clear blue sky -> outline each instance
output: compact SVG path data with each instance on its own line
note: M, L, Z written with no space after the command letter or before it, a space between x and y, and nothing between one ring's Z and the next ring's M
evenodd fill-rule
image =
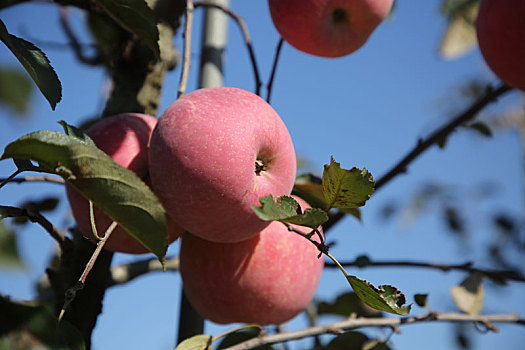
M339 59L324 59L304 54L287 45L283 49L272 96L272 104L288 126L298 155L308 160L307 170L319 174L332 155L344 168L365 167L378 179L414 146L416 141L443 123L466 103L460 99L457 86L466 79L477 78L496 83L477 50L457 60L447 61L440 58L437 50L446 22L438 13L440 0L427 1L399 1L395 15L380 26L365 46L355 54ZM333 255L345 261L364 253L373 258L455 263L474 261L479 267L488 266L486 251L487 240L494 232L485 213L493 211L508 211L517 215L523 213L522 161L520 140L516 131L498 131L490 140L469 132L455 132L444 151L434 147L412 164L407 174L398 177L374 195L363 210L363 223L347 218L330 232L329 240L334 242ZM9 117L11 111L0 106L0 149L19 136L38 129L61 130L56 121L63 119L74 125L101 112L109 82L103 70L79 65L71 52L49 44L66 42L58 23L58 8L49 3L19 5L0 12L0 16L11 33L33 42L47 53L63 84L63 99L54 112L36 90L28 116L23 119ZM178 273L153 273L108 291L93 337L93 349L173 349L176 334L181 283ZM459 202L468 208L471 226L464 246L460 246L446 230L441 217L430 210L414 220L402 216L388 222L381 220L380 211L388 203L405 206L420 187L429 181L451 186L467 193L480 183L489 182L497 184L497 196L481 203L466 195ZM376 284L392 284L402 290L412 303L414 293L430 293L429 305L435 311L455 311L448 289L466 277L463 273L393 268L370 268L351 272ZM16 299L35 297L34 285L43 274L53 248L53 240L34 224L19 233L20 248L27 265L25 270L0 270L0 292ZM266 1L233 1L231 7L245 19L251 34L263 81L267 82L278 37L269 17ZM453 346L453 326L449 324L425 324L405 327L390 339L396 349L445 349ZM225 69L225 85L253 90L254 82L249 60L237 26L230 22ZM523 284L511 283L505 288L495 288L486 283L486 313L507 313L517 311L524 315ZM480 334L472 329L474 349L517 348L525 341L523 327L502 325L500 333ZM2 205L14 205L46 195L65 195L58 185L27 184L22 186L10 185L1 190ZM315 298L329 301L350 288L339 271L326 270ZM203 10L196 10L190 90L196 88L201 16ZM178 68L168 76L162 100L161 112L175 99L180 72ZM512 93L486 110L493 113L518 106L520 94ZM64 230L72 222L63 200L58 210L48 218ZM16 67L18 63L4 47L0 47L0 64ZM75 29L86 39L82 13L74 12ZM305 316L301 315L285 326L290 330L305 327ZM206 324L206 333L216 335L232 327ZM10 162L0 162L0 176L5 177L15 169ZM146 257L117 254L114 265ZM386 330L366 329L367 334L384 338L391 333ZM291 344L292 349L306 349L308 342L301 341ZM169 249L169 255L177 255L178 243ZM413 314L426 311L414 305ZM331 322L336 318L322 318L321 322ZM176 40L180 48L180 32Z

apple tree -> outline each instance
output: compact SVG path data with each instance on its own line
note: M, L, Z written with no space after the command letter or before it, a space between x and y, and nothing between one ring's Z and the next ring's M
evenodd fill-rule
M509 149L508 129L523 140L524 120L522 94L525 88L525 2L518 0L446 0L414 4L390 0L275 0L246 2L222 0L59 0L51 1L7 0L0 3L0 114L5 126L1 132L0 185L0 347L5 349L118 347L190 349L393 349L400 343L417 348L474 347L503 328L494 342L512 344L523 330L522 265L525 242L523 232L522 176L511 157L523 160L523 149ZM440 94L440 113L449 117L430 126L416 117ZM440 41L437 51L427 43L437 36ZM22 280L13 271L32 271Z

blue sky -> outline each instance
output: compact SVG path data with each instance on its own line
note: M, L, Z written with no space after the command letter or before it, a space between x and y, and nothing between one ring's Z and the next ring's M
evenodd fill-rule
M304 54L284 44L272 95L272 104L289 128L298 156L307 159L306 169L319 175L332 154L344 168L365 167L378 179L416 144L418 138L425 136L468 104L459 97L458 86L466 80L475 78L497 83L476 50L457 60L447 61L438 56L438 46L447 21L438 14L440 1L399 1L395 15L380 26L363 48L348 57L325 59ZM363 223L347 217L330 232L329 240L338 243L332 248L333 255L342 260L349 260L364 253L377 260L407 260L455 263L474 261L477 266L487 266L486 246L492 232L486 212L507 211L516 215L523 214L522 159L519 135L515 131L503 130L488 139L466 131L455 132L444 150L433 147L411 165L407 174L399 176L373 196L363 210ZM61 130L56 121L63 119L74 125L101 112L109 82L103 70L79 65L70 51L48 44L66 41L58 23L58 9L50 3L20 5L0 12L0 16L11 33L33 42L47 53L63 84L63 99L53 112L41 95L34 91L30 112L24 119L9 117L11 111L0 105L0 148L21 135L40 129ZM172 349L176 335L181 282L177 273L154 273L108 291L93 337L93 348ZM467 208L471 224L465 245L461 246L447 233L441 217L429 211L411 221L405 215L388 222L381 220L380 212L386 203L405 206L420 187L431 182L454 186L460 195L460 203ZM429 308L438 311L455 311L448 289L466 277L463 273L393 268L371 268L349 271L376 284L392 284L402 290L412 303L414 293L429 293ZM28 265L24 270L0 270L0 293L23 299L35 297L34 284L42 275L53 248L53 240L35 224L19 232L21 252ZM251 34L263 82L267 82L278 37L270 19L266 1L248 1L232 0L232 8L245 19ZM445 349L454 345L451 324L425 324L403 327L402 333L391 336L392 345L399 349ZM224 84L253 91L254 83L249 59L238 28L230 21ZM485 313L525 312L522 284L510 283L506 288L494 288L487 284ZM473 330L474 349L515 348L525 340L523 329L513 325L502 325L500 333L480 334ZM24 200L49 195L65 195L58 185L27 184L5 186L1 194L2 205L15 205ZM329 301L350 288L339 271L326 270L315 298ZM202 10L196 10L189 91L196 88ZM160 112L175 100L180 71L180 67L167 76ZM496 184L497 196L481 202L463 195L485 181ZM518 107L520 94L512 93L486 109L485 116ZM65 199L48 219L63 229L72 223ZM18 63L5 48L0 48L0 64L17 67ZM82 14L73 11L74 27L87 42ZM118 254L113 261L116 265L146 257ZM290 330L305 327L305 316L301 315L285 326ZM206 324L206 333L216 335L232 326L219 326ZM0 172L4 178L15 169L9 162L0 162ZM391 334L388 330L368 329L367 334L384 338ZM308 342L301 341L291 344L292 349L306 349ZM178 243L170 247L169 254L177 255ZM413 315L426 311L415 305ZM176 41L179 48L182 41L180 32ZM323 323L337 318L322 318Z

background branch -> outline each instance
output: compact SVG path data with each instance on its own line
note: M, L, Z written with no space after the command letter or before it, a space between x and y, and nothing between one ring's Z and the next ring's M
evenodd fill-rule
M11 179L1 178L0 179L0 183L1 183L6 180L8 180L6 182L18 183L33 182L48 182L60 184L64 184L65 182L62 178L54 176L27 176L23 177L19 177Z
M163 271L163 267L157 258L146 259L127 264L114 267L111 270L110 279L108 282L108 287L109 287L126 283L146 273L157 271ZM172 258L166 259L166 271L179 271L179 257L174 257Z
M435 144L437 145L448 137L454 131L460 126L475 118L479 112L489 104L513 89L505 84L502 84L496 88L487 87L485 94L478 99L464 111L454 118L447 124L431 133L426 139L420 139L415 147L400 161L385 174L375 182L375 193L382 187L398 175L406 172L410 163L419 157L423 153ZM325 233L334 225L340 221L345 215L343 212L339 211L332 216L328 222L323 225L323 229Z
M193 12L194 8L193 4L193 0L186 0L186 9L185 14L186 18L184 30L184 43L183 58L182 71L178 90L177 94L177 98L178 98L185 94L187 86L189 73L191 64L191 40L192 34Z
M476 323L484 325L487 330L496 331L498 330L492 323L511 323L523 326L525 320L521 320L517 314L487 315L472 315L456 313L440 313L433 312L411 317L379 318L351 318L341 321L321 326L313 327L297 331L276 334L254 338L228 348L228 350L242 350L253 349L263 345L267 345L310 337L323 334L339 334L352 329L367 327L383 327L396 328L399 326L428 322Z
M473 263L469 262L461 264L446 264L430 263L410 261L372 261L365 257L361 257L352 262L340 262L342 266L347 267L397 267L403 266L408 267L428 268L442 270L440 271L447 272L453 270L459 270L471 273L479 273L498 283L505 283L505 281L510 281L525 282L525 277L514 271L505 270L483 269L473 267ZM324 265L328 268L339 268L336 264L327 261Z

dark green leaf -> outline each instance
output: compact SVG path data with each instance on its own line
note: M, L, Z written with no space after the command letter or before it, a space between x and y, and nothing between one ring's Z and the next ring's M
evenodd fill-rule
M160 53L159 44L158 46L159 35L156 23L156 18L154 13L144 0L95 0L120 26L143 40L153 51L158 57Z
M361 255L356 258L354 263L356 267L362 268L367 266L371 264L371 261L369 257L365 255Z
M7 8L7 7L22 3L30 1L28 0L4 0L0 2L0 9Z
M325 302L319 302L318 307L318 314L332 314L339 315L344 317L348 317L353 314L359 317L381 317L382 313L379 311L368 306L362 301L359 298L355 293L351 292L347 292L338 296L335 301L331 303Z
M23 342L30 342L25 344L18 343L18 346L26 345L21 348L33 348L33 345L39 344L39 348L45 345L45 348L54 349L85 349L85 347L81 333L64 319L59 323L57 319L47 307L22 303L16 303L11 301L7 298L0 296L0 329L0 339L16 336ZM34 338L35 343L31 342Z
M33 85L27 75L16 70L6 69L0 69L0 101L11 108L19 115L21 115L27 112L29 106L30 96Z
M308 208L302 213L299 205L294 198L287 196L274 197L270 195L259 199L261 205L260 207L252 206L252 208L259 218L266 221L270 221L275 220L287 223L299 225L314 228L329 220L326 212L317 208Z
M34 213L38 213L48 211L52 211L57 207L59 200L57 197L46 197L48 198L43 198L35 201L31 200L26 201L22 203L19 207L27 210ZM27 217L17 217L13 219L13 223L20 224L25 224L29 221Z
M226 349L240 343L256 337L260 335L261 329L257 327L251 327L249 328L245 328L239 331L231 333L225 336L218 346L217 350ZM273 348L269 345L260 346L252 349L256 350L272 350Z
M7 146L1 159L13 158L30 159L37 162L46 169L51 170L61 176L87 198L106 213L130 234L156 255L162 262L164 260L168 242L167 236L165 212L161 204L148 186L131 171L122 167L116 163L104 152L83 142L75 137L68 136L58 132L45 130L31 133L20 138Z
M324 194L327 202L330 203L329 207L338 208L352 208L364 206L366 202L374 191L375 183L371 174L365 169L362 170L355 167L349 170L342 169L339 163L335 162L332 156L330 165L325 165L323 175L323 184Z
M20 268L25 266L25 265L19 254L17 242L15 234L4 225L3 221L0 221L0 266L3 268L7 267L10 268Z
M414 297L414 299L417 305L421 307L426 307L427 305L428 294L415 294Z
M406 300L403 294L399 290L394 287L386 285L380 286L379 288L375 288L372 284L355 276L348 276L347 278L354 291L362 301L372 308L394 314L405 316L409 314L411 306L403 306Z
M369 340L368 336L360 332L350 331L333 338L324 349L329 350L361 350L364 343Z
M480 122L477 122L467 125L467 127L476 131L480 134L484 136L489 137L493 136L492 130L490 128L486 123Z
M15 36L9 34L3 22L0 19L0 39L13 53L24 67L50 104L53 111L62 97L62 88L59 79L45 54L41 50L31 43Z
M93 140L83 131L80 129L74 126L68 124L63 120L62 120L58 122L63 128L66 135L72 136L77 138L89 145L96 147L97 147Z
M212 338L211 336L207 335L200 334L187 339L181 342L175 349L176 350L203 350L208 349L209 345L211 344Z

